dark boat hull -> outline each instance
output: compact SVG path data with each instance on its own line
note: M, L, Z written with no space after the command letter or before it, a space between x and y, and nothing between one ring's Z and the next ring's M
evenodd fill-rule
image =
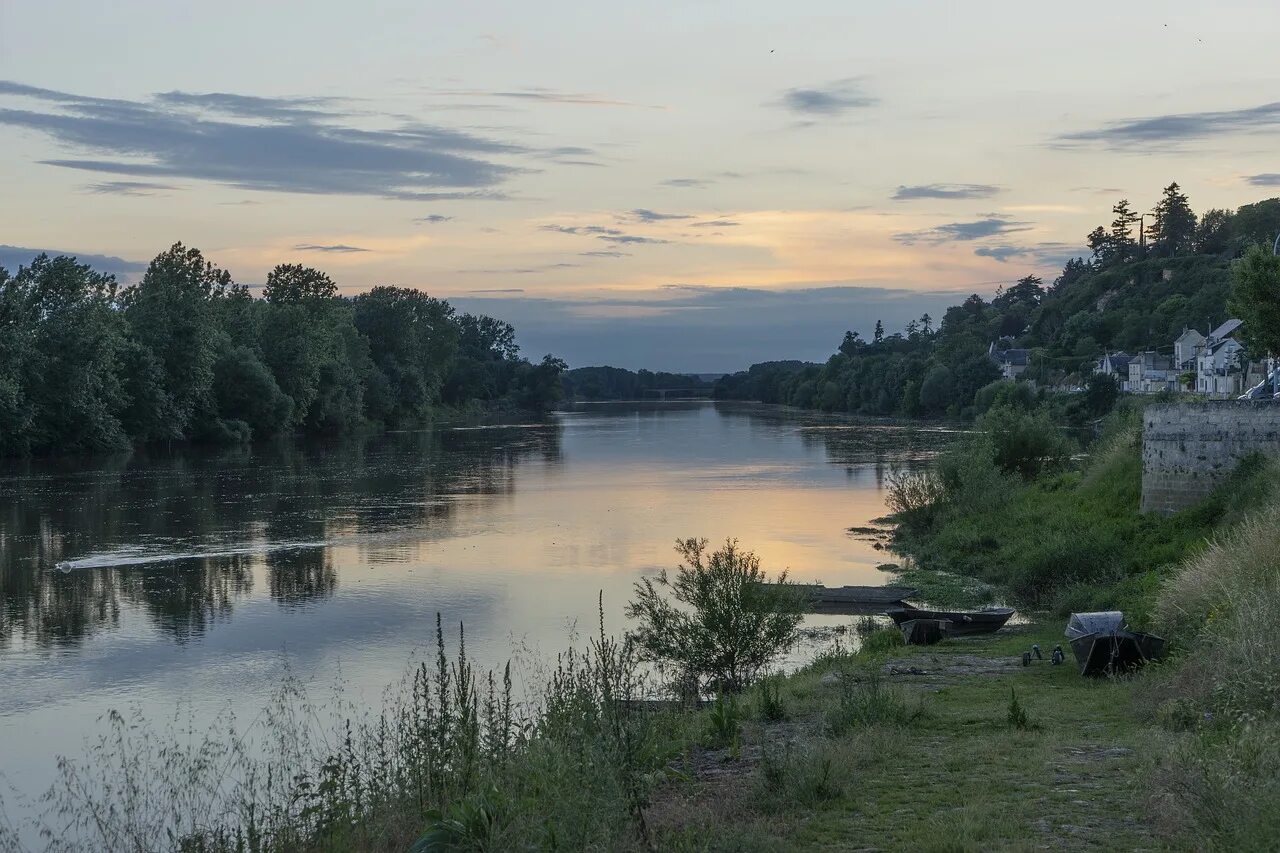
M1081 674L1087 676L1102 676L1118 674L1134 670L1149 661L1162 658L1165 641L1154 635L1122 630L1111 633L1093 633L1076 638L1070 643Z
M914 620L944 620L951 623L946 630L949 636L996 632L1010 619L1014 612L1013 608L994 608L990 610L974 611L934 611L905 606L888 610L886 614L900 627L906 622Z
M949 620L929 619L913 619L902 622L900 626L906 643L910 645L930 645L942 641L949 632L952 624Z
M917 589L900 586L854 586L828 587L820 585L796 585L808 598L808 609L814 612L841 614L872 614L881 612L887 607L899 605L901 601L918 593Z

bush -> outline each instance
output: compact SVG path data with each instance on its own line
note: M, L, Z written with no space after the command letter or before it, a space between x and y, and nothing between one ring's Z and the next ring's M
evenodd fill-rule
M932 469L910 471L906 470L893 470L887 475L886 504L892 513L902 517L917 516L926 513L937 505L942 499L945 493L942 480Z
M758 673L788 649L797 638L805 600L783 573L771 583L754 553L740 550L735 541L729 540L718 550L707 554L706 539L678 540L676 549L683 559L673 578L664 570L655 578L645 578L636 584L636 599L628 605L627 616L641 622L631 635L645 660L676 667L683 682L710 686L719 691L740 692Z
M896 627L878 627L875 631L863 636L859 651L868 654L880 654L905 645L905 641L901 630Z
M1025 480L1033 480L1042 473L1064 469L1073 450L1071 443L1044 411L1028 412L1006 405L994 407L978 419L977 427L990 438L994 464L1006 472L1020 475Z
M760 779L766 804L775 807L786 805L812 806L839 798L844 793L845 784L840 771L847 769L846 763L838 761L837 748L829 743L820 741L798 745L787 743L780 751L767 745L761 752Z
M923 698L916 704L908 703L900 691L885 684L878 674L872 674L858 681L847 672L840 680L841 689L836 703L825 710L823 730L828 736L839 737L853 729L876 725L900 727L913 723L924 714Z

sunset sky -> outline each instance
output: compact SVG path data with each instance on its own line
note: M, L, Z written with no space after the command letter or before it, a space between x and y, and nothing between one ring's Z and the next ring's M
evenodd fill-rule
M769 358L824 359L847 327L868 333L878 318L889 328L1033 271L1050 280L1121 196L1148 211L1165 183L1179 181L1198 211L1280 195L1280 3L764 2L597 3L241 2L2 0L0 24L0 264L12 269L41 249L72 253L128 280L174 240L198 247L242 282L259 283L277 262L300 262L326 269L348 294L382 283L417 287L513 322L528 356L554 351L575 366L600 363L693 371L733 370Z

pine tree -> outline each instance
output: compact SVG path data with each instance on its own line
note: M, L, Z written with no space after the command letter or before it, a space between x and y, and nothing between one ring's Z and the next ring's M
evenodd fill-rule
M1178 184L1174 182L1164 189L1161 199L1157 204L1153 213L1153 223L1149 230L1150 248L1155 257L1173 257L1191 251L1196 232L1197 219L1189 204L1187 196L1181 192Z
M873 344L879 344L883 341L884 335L884 329L881 321L877 319L873 336Z
M1111 225L1110 238L1110 261L1122 263L1133 259L1136 254L1136 242L1134 236L1134 225L1139 222L1139 215L1133 212L1127 199L1122 199L1113 208L1113 212L1116 216Z

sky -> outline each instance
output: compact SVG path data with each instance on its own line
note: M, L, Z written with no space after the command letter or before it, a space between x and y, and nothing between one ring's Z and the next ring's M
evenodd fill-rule
M183 241L252 286L278 263L304 263L328 271L347 294L385 283L413 287L512 322L526 356L553 352L571 363L700 372L730 371L770 358L826 359L848 328L868 336L878 319L889 329L1034 272L1049 281L1122 196L1145 212L1171 180L1179 182L1198 211L1280 196L1280 3L771 2L529 3L348 2L0 0L0 265L13 269L41 250L70 253L129 282L172 242Z

